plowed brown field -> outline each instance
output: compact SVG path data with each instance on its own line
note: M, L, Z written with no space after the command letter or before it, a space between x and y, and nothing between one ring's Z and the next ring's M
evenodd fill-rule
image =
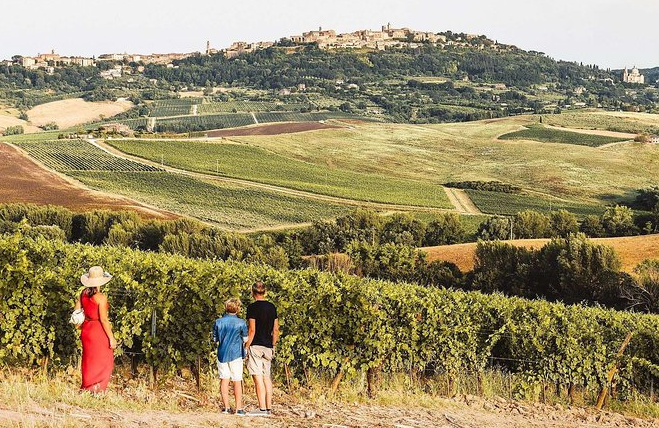
M0 203L32 203L42 205L49 204L63 206L76 211L83 211L92 209L127 210L137 211L141 216L149 218L162 218L169 219L179 217L174 214L152 208L138 202L125 198L87 189L64 177L43 167L16 148L8 144L0 143Z
M278 123L238 128L218 130L208 132L208 137L248 136L263 135L276 135L326 129L339 128L339 126L317 122L295 122L293 123Z

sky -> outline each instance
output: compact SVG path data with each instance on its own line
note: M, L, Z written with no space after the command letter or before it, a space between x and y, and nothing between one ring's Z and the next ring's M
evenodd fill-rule
M659 66L659 33L657 23L659 16L659 0L433 0L246 0L229 2L224 0L117 0L109 1L87 0L0 0L0 58L7 59L16 54L34 55L55 49L59 54L94 56L109 52L153 53L204 51L207 39L215 49L226 47L233 41L271 41L320 27L348 33L359 29L377 29L389 22L394 26L437 32L449 30L474 34L483 34L502 43L512 44L524 49L541 51L554 58L581 62L614 69L636 65L642 68Z

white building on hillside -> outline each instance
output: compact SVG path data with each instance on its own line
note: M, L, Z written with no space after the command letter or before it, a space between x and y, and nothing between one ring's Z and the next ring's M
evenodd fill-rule
M645 77L641 74L636 66L634 66L630 73L626 66L624 70L623 69L623 74L622 78L623 82L628 83L645 84Z

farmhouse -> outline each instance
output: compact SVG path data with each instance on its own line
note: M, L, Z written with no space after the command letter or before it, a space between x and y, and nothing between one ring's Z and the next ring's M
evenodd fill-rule
M131 128L126 125L118 123L109 123L111 124L106 124L99 127L98 131L102 133L116 134L120 134L125 136L129 136L134 135L134 133Z

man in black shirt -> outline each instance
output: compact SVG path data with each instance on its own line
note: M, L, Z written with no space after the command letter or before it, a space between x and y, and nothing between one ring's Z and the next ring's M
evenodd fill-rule
M259 410L249 413L253 416L260 415L266 416L271 414L273 386L270 373L271 369L271 363L279 336L279 327L277 311L275 305L265 300L266 286L260 281L252 285L252 294L255 300L247 308L248 330L248 339L245 345L247 357L247 368L254 381L259 405Z

